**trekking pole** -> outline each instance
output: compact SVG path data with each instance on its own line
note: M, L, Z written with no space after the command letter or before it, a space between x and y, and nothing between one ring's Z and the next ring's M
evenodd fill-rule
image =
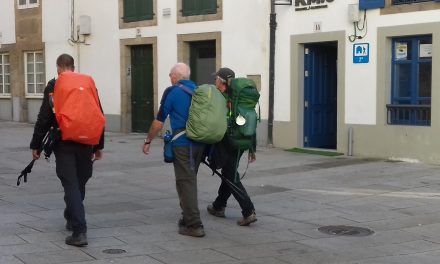
M27 174L30 173L35 161L37 160L35 159L33 159L26 167L21 173L18 177L17 180L17 186L19 186L21 181L21 178L23 178L25 183L26 181L27 183Z
M24 182L27 182L27 175L29 172L30 174L33 167L36 160L37 159L33 159L25 168L26 169L22 170L20 175L18 176L17 181L17 186L19 186L21 182L21 178L23 178ZM39 155L47 145L52 144L52 142L50 139L50 131L48 131L42 141L42 143L39 149L37 151ZM45 153L46 159L47 161L51 152L50 150L50 152L47 156L47 153Z
M225 177L220 173L217 170L213 169L212 171L228 184L231 188L232 189L234 189L238 196L239 194L240 198L245 199L246 197L246 195L244 195L243 191L230 180ZM209 167L210 167L209 163L206 162L206 160L203 160L202 162Z

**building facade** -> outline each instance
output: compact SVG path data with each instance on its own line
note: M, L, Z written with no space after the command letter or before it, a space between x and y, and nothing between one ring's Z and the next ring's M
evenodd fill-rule
M440 79L438 73L440 69L440 5L439 1L416 0L404 1L400 0L320 1L302 1L298 0L289 5L276 7L278 23L277 37L274 142L276 146L323 148L335 149L340 152L361 156L402 159L440 164L440 146L436 136L440 128L440 117L438 109L440 101ZM279 106L290 106L283 109Z
M44 84L56 76L55 60L60 53L69 53L75 58L77 71L92 75L98 87L107 121L107 131L146 132L159 106L159 101L163 91L170 85L168 74L171 67L178 61L188 63L192 69L192 78L198 83L215 83L212 73L222 66L232 67L239 76L246 76L255 79L261 89L267 81L267 59L268 36L266 21L259 19L249 20L245 17L266 17L269 6L262 0L255 1L245 0L237 4L231 1L213 0L96 0L92 1L82 0L3 0L0 9L0 31L2 35L0 52L5 59L12 62L5 64L11 73L5 74L7 81L7 89L0 93L0 119L27 122L35 122L43 94ZM38 85L25 79L32 73L23 68L28 63L22 58L32 51L42 69L38 73ZM262 116L265 116L264 94L267 89L262 88ZM260 138L264 140L267 129L261 129ZM250 10L248 5L256 5ZM37 86L31 91L31 85Z
M440 132L440 116L436 108L440 101L440 77L435 74L440 68L440 2L436 0L320 0L275 0L275 8L271 11L271 1L261 0L65 0L3 0L0 4L0 119L35 123L45 83L56 76L55 60L60 53L69 53L75 58L77 71L92 75L98 87L107 121L108 131L145 132L157 111L162 93L170 85L168 75L170 69L178 60L188 63L192 70L192 79L199 83L214 83L213 72L223 65L234 69L237 75L252 78L256 81L261 93L260 106L262 122L258 126L258 145L270 143L281 148L302 147L334 150L352 155L413 160L440 164L440 144L435 136ZM270 59L270 33L269 20L271 12L276 15L273 109L268 99L271 95L269 63ZM269 120L269 113L273 113L273 120Z

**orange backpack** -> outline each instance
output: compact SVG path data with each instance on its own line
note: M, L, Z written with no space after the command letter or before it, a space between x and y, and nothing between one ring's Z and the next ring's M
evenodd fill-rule
M56 82L53 95L54 110L57 122L61 131L62 140L69 140L88 145L97 145L103 132L105 124L105 118L101 109L96 87L93 78L87 75L71 72L62 72Z

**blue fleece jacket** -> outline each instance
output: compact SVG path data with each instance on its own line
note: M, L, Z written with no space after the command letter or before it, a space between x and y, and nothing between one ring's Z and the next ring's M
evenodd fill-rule
M164 123L168 115L170 118L170 122L173 135L177 133L174 132L179 129L185 129L189 113L189 109L191 102L192 97L186 92L178 86L179 84L184 86L193 91L196 89L196 84L190 80L180 80L177 84L169 87L165 90L161 100L160 107L156 119ZM186 134L174 141L174 146L188 146L192 141L186 137Z

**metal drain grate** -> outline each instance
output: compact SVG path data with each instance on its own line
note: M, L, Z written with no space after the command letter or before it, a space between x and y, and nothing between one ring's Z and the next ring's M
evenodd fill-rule
M102 251L103 253L110 254L119 254L126 253L126 251L122 249L106 249Z
M366 228L351 226L344 226L340 225L342 226L325 226L318 228L320 232L332 235L341 236L358 236L356 237L372 235L375 232L371 230Z

